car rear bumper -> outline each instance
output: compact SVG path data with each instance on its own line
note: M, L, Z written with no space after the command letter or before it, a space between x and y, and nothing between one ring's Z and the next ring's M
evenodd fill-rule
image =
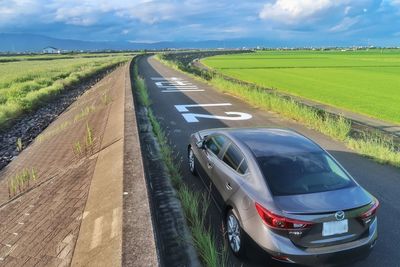
M277 260L290 263L294 263L309 266L333 266L352 263L352 262L364 259L370 254L371 250L375 243L377 239L357 247L352 248L339 251L318 254L296 255L280 253L273 252L269 252L272 257Z
M371 223L368 236L361 239L350 242L337 245L318 248L303 249L293 244L289 239L269 231L266 227L264 233L268 235L268 238L264 239L260 242L260 240L255 240L258 245L275 259L285 262L309 266L332 266L359 260L367 257L377 241L377 218ZM268 240L267 242L263 242L263 240Z

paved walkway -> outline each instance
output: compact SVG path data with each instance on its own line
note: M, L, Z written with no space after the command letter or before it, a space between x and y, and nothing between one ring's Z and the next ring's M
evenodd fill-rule
M125 86L130 85L128 63L107 76L84 94L64 112L26 149L0 173L0 266L102 266L118 266L122 265L123 229L123 217L124 143L125 103L127 90ZM144 231L150 232L146 245L149 257L147 262L157 264L157 259L147 198L143 198L141 203L136 203L142 207L147 208L147 227Z

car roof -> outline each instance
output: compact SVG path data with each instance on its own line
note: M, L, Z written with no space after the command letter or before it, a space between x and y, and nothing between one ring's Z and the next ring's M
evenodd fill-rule
M227 129L219 129L218 132L225 134L236 142L246 145L253 153L257 157L261 157L277 155L285 155L307 153L324 151L318 145L306 137L290 129L270 128L229 128Z

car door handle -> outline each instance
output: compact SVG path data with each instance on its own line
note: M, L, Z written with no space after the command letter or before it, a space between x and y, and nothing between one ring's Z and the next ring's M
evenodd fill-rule
M229 182L228 181L225 185L226 189L228 190L232 190L233 189Z

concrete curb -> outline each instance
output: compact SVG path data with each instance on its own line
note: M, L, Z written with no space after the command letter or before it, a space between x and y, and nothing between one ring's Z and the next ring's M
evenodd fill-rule
M124 136L125 140L124 145L124 165L123 170L124 174L123 189L124 187L123 213L122 266L155 266L159 265L159 261L156 248L153 226L151 215L147 185L145 177L137 122L135 112L135 107L132 92L132 87L129 68L125 76L125 107Z

